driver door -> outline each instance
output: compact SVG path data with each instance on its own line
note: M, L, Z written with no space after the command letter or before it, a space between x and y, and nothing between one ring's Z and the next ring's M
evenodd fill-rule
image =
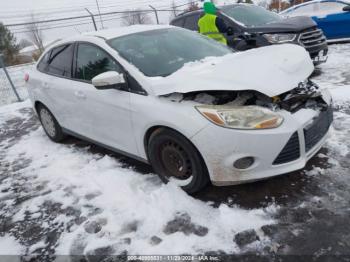
M126 91L114 89L98 90L92 85L91 81L95 76L108 71L116 71L119 73L123 73L122 67L108 53L98 46L86 42L77 44L74 65L74 77L76 81L75 87L75 96L79 107L78 112L82 126L86 127L83 131L83 135L90 139L107 146L132 154L137 154L137 149L132 127L130 105L130 93Z

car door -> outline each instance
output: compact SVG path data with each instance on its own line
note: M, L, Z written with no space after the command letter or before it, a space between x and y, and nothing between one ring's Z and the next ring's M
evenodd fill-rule
M44 73L41 78L41 88L44 95L43 101L45 104L52 112L58 120L62 127L76 130L75 124L77 121L73 112L74 112L77 106L75 101L73 87L74 82L71 78L72 74L72 64L74 48L74 44L70 43L71 44L65 44L54 48L45 55L48 57L43 59L46 61L43 65L39 65L38 70Z
M346 38L350 37L350 11L343 11L343 9L346 5L345 3L332 1L328 1L326 2L322 2L318 3L319 6L315 16L313 18L321 29L323 30L325 34L328 39Z
M134 139L130 107L130 93L125 90L110 89L104 90L97 90L91 83L92 78L102 73L109 71L116 71L123 74L122 67L106 51L99 47L90 43L81 42L76 45L76 54L74 62L74 77L76 81L75 96L79 108L77 112L84 127L85 128L81 134L99 143L137 156L137 150L136 143Z

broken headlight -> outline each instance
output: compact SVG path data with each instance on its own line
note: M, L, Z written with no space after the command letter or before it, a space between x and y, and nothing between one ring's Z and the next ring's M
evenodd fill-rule
M266 108L261 107L257 106L240 106L236 107L228 106L204 105L202 106L196 106L197 110L210 121L220 126L236 129L265 129L276 128L282 124L283 120L282 116Z
M296 34L266 34L262 35L267 39L267 41L274 44L278 43L282 43L291 42L295 40L296 36Z

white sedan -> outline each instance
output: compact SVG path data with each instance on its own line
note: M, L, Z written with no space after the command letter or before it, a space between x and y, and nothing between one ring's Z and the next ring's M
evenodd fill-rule
M210 181L215 185L229 185L258 180L303 168L308 160L323 146L332 120L331 98L327 90L321 90L308 79L314 68L307 52L301 47L294 45L281 45L260 48L240 53L235 52L220 44L197 33L169 26L133 26L89 33L58 42L47 50L39 60L35 69L26 76L30 98L46 133L51 140L59 143L67 135L72 135L150 164L164 182L172 181L190 193L200 190Z

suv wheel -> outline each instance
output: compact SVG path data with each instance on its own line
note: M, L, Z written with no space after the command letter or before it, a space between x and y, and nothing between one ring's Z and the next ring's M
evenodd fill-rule
M63 132L61 127L53 115L45 106L41 105L38 108L38 112L39 118L45 132L50 139L55 142L59 142L63 140L65 136Z
M148 154L151 165L162 181L166 183L170 181L174 182L178 185L185 191L188 193L193 193L197 192L206 186L209 181L209 175L205 164L197 149L192 144L192 143L183 136L172 130L161 128L154 132L149 139L148 150Z

